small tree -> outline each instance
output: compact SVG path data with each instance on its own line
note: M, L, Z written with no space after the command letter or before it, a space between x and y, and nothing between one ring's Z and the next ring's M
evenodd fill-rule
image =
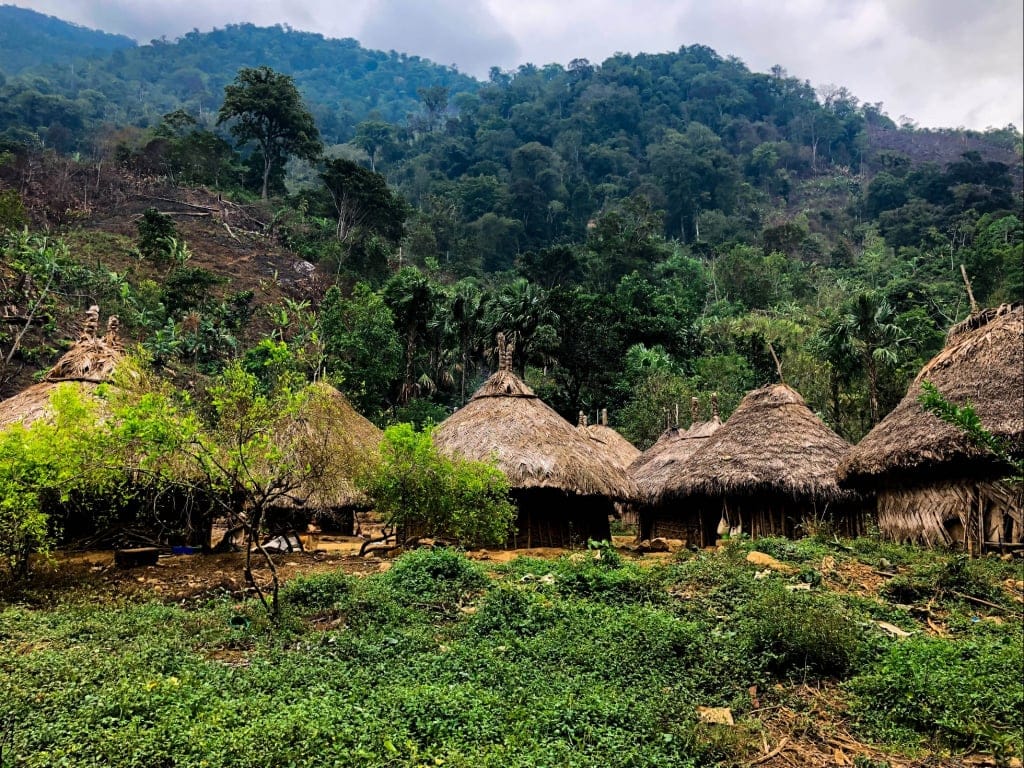
M435 447L429 430L418 432L409 424L400 424L387 428L381 448L381 462L362 478L361 484L384 518L386 526L412 535L413 539L423 536L440 537L468 547L501 544L513 531L515 509L509 498L509 484L503 473L491 464L445 457Z
M112 486L119 474L102 459L106 452L101 437L95 434L97 402L89 399L73 384L62 384L51 395L49 417L35 420L29 427L17 423L0 433L0 573L19 580L27 576L30 555L48 553L55 533L47 509L54 503L67 501L73 493L86 489L93 491Z
M119 397L104 425L110 432L110 449L120 464L163 485L210 491L231 528L242 531L246 552L245 575L273 619L279 617L279 581L275 563L260 541L268 509L281 505L302 488L330 482L329 467L333 466L335 446L328 445L326 434L302 428L304 412L314 395L292 363L276 356L274 374L259 379L237 362L227 368L207 389L205 402L200 406L168 384L144 373L141 368L124 363L118 371ZM269 590L254 578L251 557L256 551L270 570Z
M261 197L265 200L268 196L268 185L272 170L283 165L291 155L313 161L320 154L322 147L313 117L305 106L292 78L264 66L256 68L241 68L233 82L225 87L225 100L219 112L217 125L234 120L229 131L241 145L255 141L263 162Z
M407 207L404 200L389 189L384 177L349 160L338 158L327 162L321 177L333 201L337 217L336 234L339 241L347 250L351 250L351 244L357 234L377 234L392 243L397 243L403 232L403 224L407 214Z

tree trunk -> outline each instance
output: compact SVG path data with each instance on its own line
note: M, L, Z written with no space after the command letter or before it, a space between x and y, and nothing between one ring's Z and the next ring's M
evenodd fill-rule
M271 162L269 157L269 153L265 153L264 158L264 167L262 183L261 199L265 201L268 199L268 190L269 176L271 168Z
M873 426L878 423L879 419L878 384L878 374L877 365L873 356L869 355L866 356L866 365L869 383L869 394L871 425Z

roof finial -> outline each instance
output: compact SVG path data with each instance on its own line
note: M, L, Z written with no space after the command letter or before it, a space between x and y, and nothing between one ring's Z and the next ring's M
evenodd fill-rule
M586 426L586 417L584 411L580 410L578 413L578 422L577 426L582 428Z
M106 334L104 338L104 342L113 349L120 351L124 348L119 336L119 332L120 324L118 315L112 315L108 317Z
M718 393L714 391L711 396L712 419L719 419L719 408Z
M89 341L95 338L99 322L99 306L93 305L87 310L84 323L79 336L79 341L84 342Z
M503 332L498 332L496 336L496 343L498 360L497 371L505 370L505 359L506 351L505 336Z
M691 425L697 423L699 418L699 398L694 395L691 399L690 405Z
M505 344L505 351L503 369L509 372L512 372L512 367L515 348L515 343L511 340Z
M608 416L606 408L602 408L601 413L601 418L600 422L603 426L607 427L608 423Z

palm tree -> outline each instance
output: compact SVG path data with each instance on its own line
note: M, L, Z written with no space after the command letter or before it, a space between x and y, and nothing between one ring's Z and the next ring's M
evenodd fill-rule
M818 336L820 349L839 377L849 374L855 362L867 378L869 394L870 417L872 426L880 420L878 392L879 365L895 365L898 361L898 350L909 338L899 324L894 308L884 297L872 292L860 292L841 312L825 315L826 322ZM838 407L837 383L834 383L834 407Z
M525 367L536 341L543 336L554 334L553 324L559 319L549 305L547 293L541 288L522 277L502 287L492 306L491 321L492 334L502 331L506 334L506 338L515 344L516 355L521 363L520 371L525 373Z
M472 278L466 278L455 285L449 312L445 314L446 334L458 351L459 360L458 370L461 375L460 393L461 403L466 404L466 375L469 364L470 352L480 344L487 307L488 297Z
M384 298L394 315L396 327L403 336L405 343L405 364L402 387L399 397L400 402L406 402L418 393L419 387L414 381L414 364L418 341L429 331L429 324L433 316L440 288L434 281L414 267L405 267L393 276L384 287Z

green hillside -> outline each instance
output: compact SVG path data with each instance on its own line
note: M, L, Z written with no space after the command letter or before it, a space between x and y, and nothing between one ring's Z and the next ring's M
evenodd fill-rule
M43 64L67 65L86 58L135 47L136 43L128 37L90 29L12 5L0 5L0 72L9 76Z
M820 92L780 68L762 74L699 44L660 54L616 55L599 64L583 60L493 72L485 84L413 56L364 50L356 43L285 29L242 25L121 51L74 68L49 67L9 79L0 91L0 183L6 188L8 219L65 234L74 263L89 252L90 290L76 293L74 268L53 322L9 362L21 373L1 385L10 391L49 359L74 310L96 300L122 314L126 329L171 372L214 373L270 333L293 341L307 365L345 378L344 389L377 420L443 418L487 372L496 330L516 337L516 367L565 416L609 407L613 422L641 446L652 442L678 404L719 391L725 413L751 388L783 376L843 435L855 440L899 400L911 375L940 347L946 329L970 310L959 265L963 264L982 305L1022 298L1021 135L1011 128L980 133L897 126L878 104L864 104L843 87ZM325 155L266 166L256 141L237 142L236 119L217 110L240 69L261 64L289 77L317 126ZM178 249L155 265L137 257L140 218L148 206L167 212ZM7 303L20 307L26 301L15 270L6 276ZM299 258L316 267L309 282L283 280ZM271 199L256 203L265 171Z

